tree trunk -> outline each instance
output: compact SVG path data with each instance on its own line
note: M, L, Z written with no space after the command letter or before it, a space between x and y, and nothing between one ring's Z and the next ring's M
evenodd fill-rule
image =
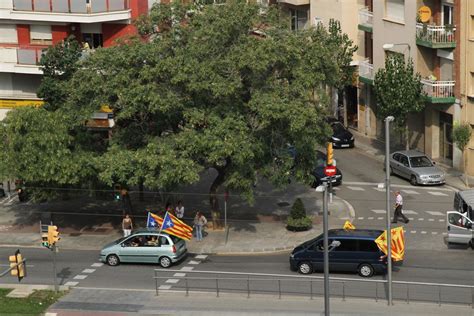
M410 139L409 135L408 122L406 122L405 129L405 136L406 146L406 150L409 150L410 148Z
M347 128L348 126L347 107L347 103L348 94L346 93L346 89L343 89L343 122L345 127Z
M209 192L209 198L213 225L213 229L219 228L220 226L219 220L220 218L220 212L218 199L217 192L220 186L224 183L225 179L225 168L221 168L223 169L216 169L218 172L218 174L211 185Z
M466 163L465 150L462 151L463 157L463 171L465 179L464 181L466 186L469 188L469 184L468 175L466 168Z

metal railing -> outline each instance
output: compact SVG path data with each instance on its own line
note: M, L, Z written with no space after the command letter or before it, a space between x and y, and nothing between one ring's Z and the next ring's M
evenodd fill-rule
M374 68L373 64L370 63L369 60L365 60L360 62L359 63L359 76L372 80L374 80Z
M455 81L440 81L425 79L421 79L423 86L423 90L428 97L435 98L443 98L454 97L454 91Z
M430 25L421 23L417 23L416 28L416 35L418 39L429 42L436 43L455 43L455 38L454 34L456 30L456 28L452 26L442 26Z
M369 9L370 8L366 7L359 10L359 24L364 25L371 27L373 26L373 12L369 11Z
M68 0L70 1L60 0L13 0L13 11L53 12L51 13L65 13L88 14L121 11L130 9L129 0L92 0L88 1L84 0Z
M217 298L221 293L244 293L249 297L253 294L270 294L277 295L279 299L284 295L306 296L311 299L315 297L324 295L324 290L322 284L325 279L321 276L285 275L275 274L210 271L188 271L168 269L154 269L154 275L156 295L159 295L160 290L170 289L170 283L164 283L169 286L160 285L160 280L176 279L172 282L173 290L183 290L187 297L191 291L215 292ZM414 301L433 302L438 304L449 303L469 305L474 309L474 286L467 285L399 281L393 281L393 299L407 302ZM378 301L387 297L386 288L387 280L330 277L330 297L339 297L345 300L349 297L374 299ZM191 274L197 276L187 276Z

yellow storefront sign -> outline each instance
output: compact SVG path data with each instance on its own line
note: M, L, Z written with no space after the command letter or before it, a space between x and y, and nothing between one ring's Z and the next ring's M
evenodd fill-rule
M6 99L0 99L0 108L11 108L28 106L39 107L45 104L43 100L26 100Z
M431 9L427 6L423 6L419 8L418 12L419 20L424 23L426 23L430 20L431 14Z

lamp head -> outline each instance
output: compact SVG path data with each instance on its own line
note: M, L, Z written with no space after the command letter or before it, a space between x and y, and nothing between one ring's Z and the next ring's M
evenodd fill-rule
M390 122L394 121L394 117L392 116L387 116L385 119L386 122Z
M382 46L384 50L389 50L393 48L394 46L394 44L388 43L387 44L383 44L383 46Z
M326 191L326 185L320 185L316 187L315 191L318 192L322 192Z

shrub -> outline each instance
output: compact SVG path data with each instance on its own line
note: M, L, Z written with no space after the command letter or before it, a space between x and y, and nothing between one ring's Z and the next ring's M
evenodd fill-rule
M290 214L287 220L287 229L291 231L304 231L309 230L312 226L312 219L306 215L306 211L303 203L301 199L297 198L294 203L290 212Z
M301 199L299 198L297 198L294 203L290 212L290 217L294 219L301 219L306 217L306 211L303 203Z

